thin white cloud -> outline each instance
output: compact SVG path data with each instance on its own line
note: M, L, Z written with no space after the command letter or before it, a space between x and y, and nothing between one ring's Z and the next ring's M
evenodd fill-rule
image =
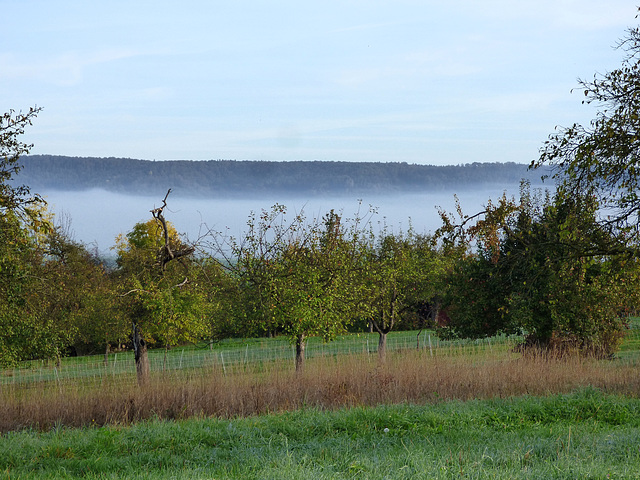
M497 114L539 111L546 110L555 102L567 97L556 93L529 91L524 91L520 92L515 92L485 96L471 100L470 107L482 111L492 112Z
M592 30L629 25L637 10L633 3L626 0L526 0L485 0L481 2L474 0L467 0L459 7L461 11L465 11L484 19L492 18L497 20L506 21L522 20L540 22L559 28L575 28Z
M471 54L456 46L449 49L433 48L398 54L396 58L389 58L387 63L383 63L375 66L366 66L341 69L335 73L333 80L336 84L354 88L360 87L369 84L384 87L390 83L395 84L401 83L405 85L422 82L427 79L440 78L466 77L480 72L485 68L470 58Z
M29 59L19 58L14 54L0 54L0 79L35 79L60 86L73 86L81 83L86 68L92 66L133 57L141 54L128 49L105 49L91 52L70 51L46 57L39 56Z
M384 28L401 25L408 22L381 22L379 23L361 24L344 27L335 29L328 32L330 34L352 32L357 32L376 29Z

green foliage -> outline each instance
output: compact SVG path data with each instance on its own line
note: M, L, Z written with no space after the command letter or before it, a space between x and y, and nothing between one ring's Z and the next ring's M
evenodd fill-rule
M120 234L116 237L114 249L117 254L117 264L124 271L133 275L144 275L152 273L157 276L158 257L164 244L164 239L162 225L153 218L145 222L139 222L125 235ZM176 248L183 248L185 244L172 223L167 222L169 242Z
M637 264L631 259L597 253L600 245L615 242L597 225L597 203L590 197L533 197L525 184L519 203L504 198L496 205L489 203L482 218L462 233L449 229L446 234L475 240L478 254L460 258L452 273L446 302L452 322L450 328L464 336L483 336L521 331L528 333L530 342L559 350L573 349L602 356L611 355L619 344L629 309L633 306L636 293L632 280L637 277Z
M36 284L36 272L41 256L37 253L36 243L19 218L8 211L0 219L0 288L3 292L0 298L0 366L12 365L22 360L41 356L45 357L49 355L48 336L52 333L48 327L40 324L43 317L41 311L30 303L29 299Z
M633 292L625 282L637 275L634 262L604 254L585 254L580 252L596 252L604 237L596 222L597 206L592 198L564 198L557 196L552 204L546 205L538 218L530 221L529 229L521 231L518 240L524 247L517 247L515 252L509 243L505 249L525 272L520 274L521 291L511 293L510 304L515 310L516 321L526 330L535 334L535 340L564 348L575 348L600 355L610 355L616 350L623 332L628 310L632 305Z
M98 306L95 297L104 284L105 272L101 264L82 246L68 239L59 227L49 229L45 234L35 235L30 233L16 217L5 216L2 220L3 227L0 236L9 238L0 238L2 251L0 255L0 281L6 294L0 301L1 309L0 320L2 326L0 363L9 364L26 359L59 357L70 347L83 343L95 343L96 339L89 333L107 319L108 303L100 301Z
M638 130L640 126L640 28L630 28L618 47L627 52L621 67L601 75L595 75L592 81L579 81L585 103L598 105L600 109L588 128L578 124L561 129L546 142L537 161L532 162L532 167L551 167L558 182L557 198L562 200L553 208L561 229L554 229L554 243L572 247L571 259L554 267L555 277L550 280L549 302L552 306L549 321L563 330L578 334L575 342L584 343L584 336L615 346L620 332L619 319L625 310L637 306L637 261L639 253L640 165Z
M0 117L0 292L0 366L13 364L23 359L50 355L51 351L49 339L55 334L42 310L34 307L29 298L33 287L37 285L37 270L43 254L39 249L39 241L50 227L43 209L43 202L39 196L30 194L29 188L25 186L14 187L12 179L20 171L19 156L27 152L31 146L23 143L20 138L26 128L41 109L31 108L27 114L15 113L11 110Z
M356 300L360 285L354 282L357 273L355 269L358 258L357 232L351 230L349 238L339 216L332 211L320 223L316 222L306 226L297 238L281 249L274 263L275 274L272 278L273 312L280 321L280 326L294 339L300 335L309 336L319 336L326 340L330 340L340 333L345 333L345 327L358 316Z
M383 358L386 335L400 322L413 322L422 327L429 322L433 323L438 307L443 278L445 261L431 237L418 235L411 230L407 233L391 234L386 231L381 232L376 244L369 246L366 268L361 279L365 286L365 295L362 301L366 306L367 319L371 321L376 331L380 334L379 353Z
M498 275L494 264L482 257L477 258L472 257L459 260L453 267L449 274L449 280L444 301L444 305L450 321L445 328L440 330L439 334L444 337L455 336L470 338L490 337L499 333L512 334L520 331L517 324L512 323L506 313L506 301L508 285Z
M243 294L236 279L227 273L217 261L210 256L202 256L194 261L192 272L193 280L199 287L199 291L202 296L201 300L206 311L205 315L206 319L203 336L211 341L234 337L253 336L254 332L247 332L244 328L246 323L243 319L244 305Z
M273 298L273 283L277 270L276 259L287 247L287 242L303 225L303 216L296 216L291 225L286 225L284 215L287 207L276 204L268 211L262 211L259 217L252 211L247 222L247 230L240 239L224 236L220 233L214 233L211 247L215 254L223 259L221 266L237 286L236 295L238 308L234 309L233 314L237 321L242 323L244 331L260 335L276 333L281 323L274 315L276 306Z
M115 274L119 281L121 307L131 322L139 327L146 341L157 342L166 346L174 346L181 342L194 342L202 338L207 330L208 306L205 293L198 282L190 276L190 270L194 265L192 259L184 257L178 262L170 262L163 270L160 258L165 245L164 230L155 218L145 222L138 222L128 234L117 236L115 248L118 254L117 263L120 268ZM185 243L170 222L166 222L169 242L173 251L187 248Z
M327 341L346 331L346 327L360 316L362 284L358 276L359 262L363 255L360 239L362 233L358 218L349 224L332 210L321 220L315 219L308 223L302 211L290 220L286 217L286 207L275 204L270 211L262 211L258 218L254 213L249 218L247 232L241 240L227 239L228 247L233 256L224 263L240 286L245 307L245 317L252 325L249 330L262 328L267 332L284 332L299 347L299 368L303 359L304 344L308 336L318 336ZM226 251L219 247L218 252L223 255Z

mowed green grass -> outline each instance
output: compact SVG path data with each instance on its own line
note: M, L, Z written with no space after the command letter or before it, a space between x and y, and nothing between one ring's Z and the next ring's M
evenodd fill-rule
M640 478L640 400L608 395L593 389L585 389L571 394L539 398L525 397L509 399L462 402L454 401L431 405L403 405L345 409L331 412L303 410L288 413L230 420L194 419L175 422L150 421L132 426L53 430L47 433L17 432L0 436L0 478L34 478L221 479L416 479L481 478L514 479Z

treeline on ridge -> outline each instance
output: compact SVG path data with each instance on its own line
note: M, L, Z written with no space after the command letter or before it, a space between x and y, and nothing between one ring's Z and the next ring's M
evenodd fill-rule
M257 195L273 192L303 193L307 196L312 195L336 194L430 192L462 187L515 184L524 178L536 184L545 172L530 172L526 164L510 163L479 163L451 166L418 165L401 162L378 163L372 162L347 162L303 161L289 162L221 160L195 161L186 160L152 161L123 158L74 157L46 155L21 156L24 167L20 174L21 181L37 190L84 190L96 188L121 193L155 194L170 187L184 196L219 197Z

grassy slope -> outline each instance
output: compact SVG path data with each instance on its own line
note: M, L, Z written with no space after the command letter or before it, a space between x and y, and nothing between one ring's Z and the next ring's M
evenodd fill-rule
M442 403L428 407L406 405L348 409L332 412L306 410L283 414L230 420L188 420L177 422L150 421L126 428L110 427L74 430L60 429L43 434L27 432L11 433L0 437L0 477L9 478L202 478L284 479L377 478L401 479L424 478L640 478L640 400L606 395L591 388L570 395L539 398L522 397L517 399Z

